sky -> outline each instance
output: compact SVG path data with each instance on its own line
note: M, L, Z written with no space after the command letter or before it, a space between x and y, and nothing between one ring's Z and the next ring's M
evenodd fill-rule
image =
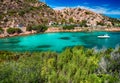
M88 9L97 13L101 13L111 17L118 18L120 18L120 0L42 0L40 1L46 2L47 5L54 9L60 9L58 10L63 9L67 7L73 8L78 7L85 9Z

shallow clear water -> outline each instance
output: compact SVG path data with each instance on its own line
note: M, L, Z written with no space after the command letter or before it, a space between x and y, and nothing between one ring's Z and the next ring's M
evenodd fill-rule
M79 45L84 46L88 48L94 48L92 47L103 48L103 47L110 48L110 47L114 48L115 46L120 44L120 32L62 32L58 33L52 33L38 34L27 36L21 36L17 37L7 38L0 39L0 50L15 51L45 51L49 50L52 51L60 52L66 48L66 47L70 47ZM106 34L110 35L110 38L106 39L101 39L96 37L99 35L103 35Z

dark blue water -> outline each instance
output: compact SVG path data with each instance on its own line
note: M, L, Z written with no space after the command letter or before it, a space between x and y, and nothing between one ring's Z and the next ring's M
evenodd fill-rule
M52 51L61 52L63 50L67 47L78 46L76 45L83 46L84 46L88 48L94 48L92 47L103 48L103 47L110 48L110 47L114 48L115 46L120 44L120 32L63 32L59 33L52 33L38 34L27 36L21 36L9 38L0 39L0 50L15 51L49 51L47 50ZM105 39L101 39L96 36L101 35L103 35L106 34L110 35L110 38Z

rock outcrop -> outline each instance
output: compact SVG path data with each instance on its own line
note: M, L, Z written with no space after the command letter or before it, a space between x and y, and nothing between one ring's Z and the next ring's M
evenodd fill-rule
M73 23L78 24L82 22L82 21L86 21L87 26L93 26L102 25L103 24L105 26L112 26L112 24L109 20L109 18L97 13L84 9L78 8L66 8L62 10L56 10L56 13L58 17L58 19L62 19L59 21L67 23Z
M24 26L34 25L43 24L43 23L46 24L50 21L52 20L56 20L55 18L55 14L54 10L45 4L41 2L39 2L36 0L1 0L0 3L0 27L15 27L22 24Z

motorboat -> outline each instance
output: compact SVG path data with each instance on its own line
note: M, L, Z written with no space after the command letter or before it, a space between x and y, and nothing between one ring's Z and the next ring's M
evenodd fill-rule
M107 34L99 36L96 37L100 38L109 38L111 37Z

